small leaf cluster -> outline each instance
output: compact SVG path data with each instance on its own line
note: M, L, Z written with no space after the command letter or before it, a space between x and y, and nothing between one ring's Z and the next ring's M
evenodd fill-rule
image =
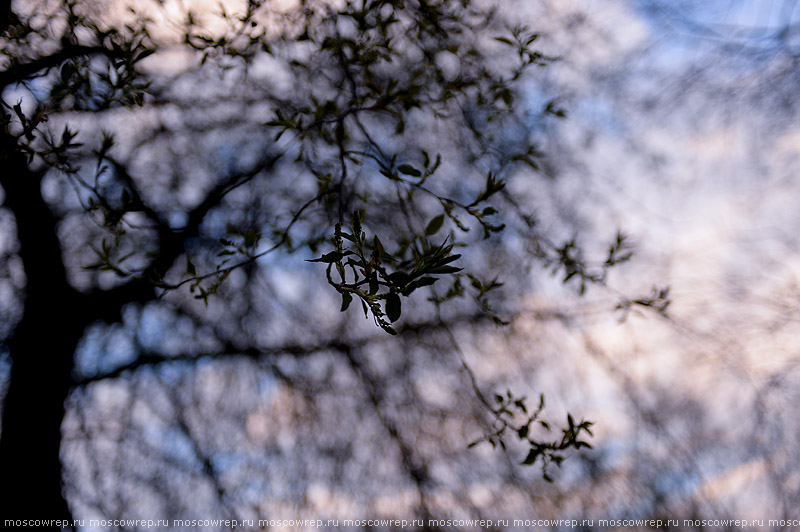
M529 30L528 26L522 25L517 25L509 28L510 37L502 36L498 36L493 39L499 42L514 48L523 66L533 65L544 66L548 65L548 59L539 51L532 47L533 43L539 38L539 34Z
M669 295L670 287L653 287L650 295L635 299L624 299L617 304L616 310L621 312L620 321L625 321L634 307L648 308L655 311L666 318L668 309L671 303L671 299Z
M554 246L554 255L546 260L546 265L550 267L554 276L560 272L564 275L561 281L565 284L576 278L578 282L580 295L585 294L588 284L605 284L610 268L628 261L633 257L633 247L625 233L618 231L614 240L609 246L606 260L598 266L590 266L583 256L582 250L577 243L576 238L571 239L560 246Z
M576 422L571 414L567 413L567 426L561 430L561 437L554 439L538 438L534 433L543 431L548 433L553 430L550 423L540 418L545 406L544 395L540 395L537 408L532 412L528 410L526 397L517 397L509 390L504 394L495 394L494 398L496 405L492 409L494 416L494 431L468 444L470 448L486 442L494 448L508 449L504 437L511 433L530 448L521 464L531 466L540 461L543 478L549 482L553 481L549 469L552 464L560 467L565 457L565 452L570 449L593 448L584 438L583 432L590 436L594 436L591 430L592 422L584 421Z
M462 256L453 252L453 245L447 243L447 239L437 246L424 237L418 238L422 243L421 249L409 246L401 247L394 253L388 253L377 234L369 239L362 225L363 212L355 210L352 216L351 232L344 230L340 224L336 224L333 242L334 250L307 261L327 264L326 272L327 280L342 296L341 311L346 311L354 299L359 299L366 318L371 315L377 325L390 334L398 333L391 324L400 319L402 312L401 296L409 296L417 289L435 284L441 276L460 272L462 268L452 265ZM428 225L426 234L432 235L442 226L443 218L436 217Z
M58 108L93 111L109 108L114 105L130 106L142 106L151 83L138 71L139 63L157 52L157 47L150 35L149 27L154 21L139 14L132 6L128 9L134 20L116 27L103 28L88 16L78 13L72 2L66 2L66 27L62 41L65 51L82 47L93 48L93 53L76 54L61 64L50 90L50 104ZM78 39L76 35L88 35L88 38Z
M115 245L114 247L105 239L103 239L100 247L91 246L92 251L94 252L97 258L96 262L83 266L83 269L89 271L112 271L120 277L125 277L131 273L124 270L119 265L135 253L132 252L128 255L118 258L114 257Z
M491 171L487 173L485 182L473 201L466 203L436 192L426 186L426 182L441 167L442 159L438 154L433 162L427 150L420 150L421 160L421 171L416 164L407 163L397 164L397 155L392 156L388 162L379 157L362 153L351 153L350 155L365 155L374 159L378 165L379 173L388 179L409 186L408 201L412 201L414 191L418 190L436 199L444 210L443 214L435 216L425 228L425 236L433 235L441 229L447 218L462 232L466 233L470 232L470 228L457 213L464 212L480 225L483 231L483 238L487 239L494 233L503 232L506 224L494 222L491 218L499 212L494 206L488 205L487 201L504 189L506 184L504 180Z
M248 0L242 12L229 12L223 3L218 3L219 11L215 14L225 27L225 31L213 35L196 13L190 10L185 13L183 43L200 54L200 66L212 62L222 73L235 67L236 62L242 63L246 69L259 53L273 54L267 27L260 15L267 3L262 0Z

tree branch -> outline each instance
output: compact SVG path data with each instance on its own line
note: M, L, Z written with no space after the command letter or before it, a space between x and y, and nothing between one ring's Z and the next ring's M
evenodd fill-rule
M155 299L151 277L161 278L184 252L186 243L191 239L199 235L200 226L208 213L219 204L227 194L236 188L250 181L260 173L272 169L283 154L273 154L267 156L251 170L246 173L236 173L223 180L208 193L203 201L189 212L186 225L178 231L173 230L142 197L133 179L122 166L116 163L119 177L125 181L134 196L133 204L138 207L157 228L159 244L159 254L142 275L133 278L126 283L110 290L92 292L89 297L97 319L113 320L124 305L133 302L144 303Z
M16 63L11 65L7 70L0 72L0 89L12 84L21 82L41 72L55 67L68 60L84 56L97 55L102 55L111 58L122 57L122 51L118 51L101 46L69 45L52 54L34 59L26 63Z

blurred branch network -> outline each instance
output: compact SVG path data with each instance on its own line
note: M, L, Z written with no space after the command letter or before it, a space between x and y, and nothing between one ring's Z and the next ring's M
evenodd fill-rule
M0 79L2 98L0 286L5 385L1 447L6 517L192 519L204 514L239 520L291 515L338 519L378 516L431 519L622 518L797 517L798 476L791 404L798 366L793 351L796 291L787 280L798 250L790 235L770 231L766 241L783 245L765 250L755 230L768 212L777 226L796 227L794 214L751 175L791 198L795 160L794 4L787 1L763 28L733 29L747 13L733 5L648 2L512 2L431 0L194 2L30 1L12 3L1 18ZM766 330L770 334L770 363L758 362ZM730 23L706 22L722 12Z

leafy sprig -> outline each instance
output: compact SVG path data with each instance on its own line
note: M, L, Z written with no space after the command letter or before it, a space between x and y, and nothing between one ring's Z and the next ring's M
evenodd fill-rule
M495 394L496 407L492 409L494 416L494 431L470 443L469 448L474 447L485 442L495 448L507 449L505 438L510 432L529 447L527 454L520 464L530 466L541 463L543 478L549 482L553 481L550 471L551 465L561 466L569 449L593 448L591 444L587 442L584 435L593 436L591 429L592 422L582 420L577 423L571 414L567 413L567 426L561 429L561 438L549 439L535 436L537 432L551 433L553 429L549 423L540 418L545 406L544 395L540 395L537 408L532 413L528 410L526 397L515 397L509 389L505 394Z

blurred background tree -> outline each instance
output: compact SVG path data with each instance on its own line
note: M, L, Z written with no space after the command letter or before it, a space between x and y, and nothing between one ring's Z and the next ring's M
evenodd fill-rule
M253 1L208 7L156 2L132 5L86 1L14 3L3 28L3 172L6 290L4 304L9 370L0 447L6 479L5 511L15 516L191 516L204 508L232 518L272 515L287 504L302 508L311 488L307 480L335 468L324 489L341 484L367 507L383 492L411 489L393 512L436 517L449 505L431 500L436 487L423 433L462 452L469 443L521 447L518 462L540 465L545 480L569 448L589 447L590 424L569 416L560 430L541 417L544 404L505 391L495 396L479 380L456 340L454 327L467 327L472 333L509 323L515 312L513 298L494 296L505 273L522 283L534 260L580 288L604 283L608 269L631 258L623 233L591 264L572 237L561 243L541 229L525 198L542 183L540 141L546 122L565 115L554 100L528 101L524 90L551 59L534 48L539 35L525 25L509 24L493 5L449 0L272 3ZM458 422L449 417L458 410L469 412Z
M415 2L223 4L168 2L125 6L88 2L14 2L3 40L2 280L3 468L8 507L30 515L68 510L80 518L324 518L396 517L762 519L751 529L786 530L780 519L799 519L800 475L796 439L798 253L796 75L796 2L643 2L628 0L491 3ZM527 441L575 444L561 432L566 409L594 421L592 444L555 468ZM542 391L556 419L551 431L525 421L536 411ZM638 245L630 261L631 243L619 228L630 229ZM527 394L526 413L514 402Z
M797 207L797 110L796 30L799 13L796 2L603 2L590 6L577 2L546 9L550 37L563 59L549 71L545 82L560 93L571 117L553 132L553 143L562 146L559 180L573 207L583 213L584 235L612 220L633 232L638 242L636 259L621 269L633 291L654 277L670 287L669 319L630 319L616 327L607 315L591 312L596 307L591 297L552 331L566 356L550 365L550 376L576 371L583 375L559 385L560 397L597 423L596 451L582 456L583 470L560 484L560 511L575 515L715 519L731 516L759 521L730 529L788 530L798 518L797 446L793 439L797 377ZM702 524L681 524L679 529L702 529ZM581 182L584 194L568 195Z

